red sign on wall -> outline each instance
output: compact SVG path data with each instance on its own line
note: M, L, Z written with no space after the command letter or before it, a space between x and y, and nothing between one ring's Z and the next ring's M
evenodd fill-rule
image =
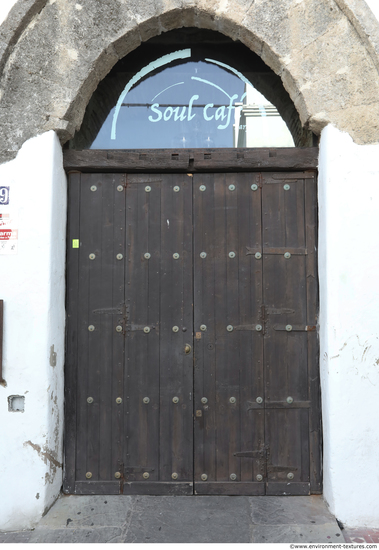
M18 236L18 225L14 215L8 213L0 213L0 254L17 254Z

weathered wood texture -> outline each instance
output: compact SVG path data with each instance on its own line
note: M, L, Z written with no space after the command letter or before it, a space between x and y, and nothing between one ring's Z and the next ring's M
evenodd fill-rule
M114 481L79 481L75 483L73 492L72 490L70 493L80 495L93 495L100 494L115 495L120 494L120 482Z
M79 490L76 482L97 483L119 477L123 481L146 481L144 475L151 481L191 481L193 476L192 395L193 389L192 354L185 355L185 344L192 346L192 179L185 174L157 176L112 174L75 174L70 175L69 198L70 204L67 297L68 311L66 409L67 458L64 490L71 493Z
M264 354L265 389L265 443L267 450L267 494L283 494L275 492L278 482L293 481L285 490L286 494L300 494L290 492L297 490L299 486L292 483L309 483L311 463L317 463L318 474L313 473L312 489L319 490L320 472L320 421L318 397L311 380L315 376L318 389L318 377L313 366L317 360L317 333L309 329L317 324L318 299L315 265L315 202L305 199L309 194L315 198L315 178L305 178L301 172L291 180L280 180L276 173L264 173L262 177L262 216L263 222L262 267L264 275L263 298L265 309ZM279 248L283 253L275 255L265 254L265 248ZM303 254L284 255L287 249L304 250Z
M192 345L192 179L185 174L147 175L127 175L126 190L126 264L125 293L128 325L155 327L147 334L142 330L126 330L125 382L124 399L127 409L127 443L124 454L124 464L140 467L138 472L125 473L125 481L143 481L143 473L151 471L149 480L154 481L172 481L172 475L177 474L177 481L192 481L192 388L193 384L192 363L192 354L185 355L185 343ZM150 402L144 403L143 398L148 398ZM150 259L145 258L145 254L150 254Z
M117 191L118 186L124 187L125 175L105 174L100 177L95 174L74 174L70 177L69 196L67 302L68 317L67 330L66 409L66 465L64 491L72 493L74 480L86 482L86 476L91 475L92 482L108 481L113 478L123 461L122 457L123 405L115 403L122 388L124 345L123 335L116 332L116 324L123 321L124 291L124 262L117 261L117 254L125 249L125 193Z
M303 482L288 482L284 483L276 482L267 483L266 491L266 495L273 496L289 496L287 495L296 496L305 496L311 494L310 489L310 484Z
M91 172L104 172L108 171L117 172L160 172L164 171L179 172L183 171L198 172L219 172L282 170L290 171L316 169L318 165L318 148L276 148L196 149L112 150L86 150L80 151L64 150L64 166L66 171L75 170Z
M129 495L174 495L181 496L193 494L193 482L177 482L155 481L153 482L132 482L124 483L124 494Z
M69 493L180 494L196 494L305 494L321 492L321 435L317 332L318 296L316 256L316 185L314 171L285 172L174 174L71 174L69 180L68 268L67 285L66 464L64 491Z
M73 247L73 239L79 239L80 209L80 173L69 176L68 195L67 253L66 298L66 308L67 312L66 333L65 376L65 455L63 489L67 493L75 493L76 467L77 409L77 403L78 335L78 303L79 281L79 255Z
M257 482L242 482L195 482L195 489L194 493L200 495L217 495L240 496L261 496L265 495L265 484Z
M195 417L195 481L201 481L201 475L207 475L207 482L229 482L234 479L242 483L255 481L263 466L259 461L236 457L237 451L258 450L264 447L264 414L262 408L254 410L245 406L248 401L255 401L257 397L263 395L263 335L255 330L228 331L226 327L260 323L262 296L262 263L246 255L246 247L261 246L261 189L253 191L250 186L259 182L258 174L241 174L203 174L194 176L193 194L194 198L194 329L202 337L195 340L195 409L202 411L202 417ZM202 404L201 398L207 398L206 404ZM206 252L206 258L201 257L202 252ZM201 330L202 325L206 325L206 330Z

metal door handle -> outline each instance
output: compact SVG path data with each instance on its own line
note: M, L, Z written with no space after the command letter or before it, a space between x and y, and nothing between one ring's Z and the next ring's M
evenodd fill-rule
M192 349L190 345L189 344L185 344L185 354L190 354Z

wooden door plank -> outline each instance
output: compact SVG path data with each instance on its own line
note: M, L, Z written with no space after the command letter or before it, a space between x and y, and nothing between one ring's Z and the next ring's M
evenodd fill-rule
M200 495L217 495L240 496L261 496L265 494L265 484L257 482L232 482L195 482L195 494Z
M215 211L215 230L214 234L215 246L215 276L214 291L216 299L215 304L216 361L216 423L214 427L216 434L216 477L209 481L228 480L229 467L228 460L229 455L228 448L228 433L229 409L237 409L235 405L229 402L230 397L240 397L234 394L233 388L229 388L227 374L229 341L226 337L227 333L226 328L229 323L227 307L227 295L229 290L227 286L227 244L226 237L227 233L226 200L226 188L223 174L215 174L213 187Z
M184 175L177 174L170 176L171 181L167 191L173 195L173 211L171 215L174 227L181 227L175 234L174 248L180 256L178 260L173 260L173 270L174 284L178 281L178 286L180 303L179 316L180 320L179 325L182 332L175 334L171 332L173 340L178 345L176 367L173 363L176 388L175 396L179 396L179 403L180 407L174 406L174 425L172 446L172 472L177 472L179 481L192 480L193 476L193 353L185 354L185 347L188 343L193 349L193 254L192 231L192 177L189 173ZM174 190L179 187L179 192Z
M127 373L125 382L124 395L126 403L127 431L127 450L124 456L125 480L142 480L144 471L148 471L151 479L159 479L159 311L157 305L157 298L150 292L158 289L160 276L156 269L160 261L159 238L161 176L152 177L148 175L134 176L128 175L126 191L127 233L127 245L128 253L125 284L127 311L125 331L127 345L126 366ZM144 332L143 327L152 327L149 333ZM152 255L149 259L145 257L146 252ZM145 191L148 186L152 191ZM149 401L143 402L146 397Z
M292 256L287 260L284 255L266 256L263 252L263 261L265 277L264 302L267 310L277 311L267 315L266 332L267 336L265 340L268 344L265 351L266 371L266 401L285 401L289 396L298 401L308 400L307 379L307 334L296 332L274 333L272 329L279 323L285 325L306 325L305 256ZM304 212L304 180L291 181L289 190L284 189L285 184L280 181L273 185L274 179L271 174L264 174L263 182L264 246L270 247L281 246L304 247L305 241Z
M125 309L125 281L126 233L125 174L117 175L113 174L110 182L111 192L111 198L113 202L113 212L109 213L113 221L113 227L112 262L108 267L108 277L105 276L104 285L108 279L112 286L110 296L112 307L112 314L106 314L108 331L110 336L111 358L107 358L113 364L110 370L111 378L109 407L110 423L107 429L112 433L110 449L110 475L108 479L112 479L117 472L122 472L123 465L124 427L124 404L117 404L116 399L123 396L124 378L125 340L122 334L116 331L116 326L123 324ZM109 226L110 218L104 220L106 226ZM120 260L116 258L118 254L124 257Z
M261 217L260 191L255 196L251 186L257 179L247 174L236 175L208 174L194 177L195 307L195 331L203 324L208 327L196 341L195 388L196 409L202 415L195 418L195 480L200 480L202 473L208 475L206 484L215 481L229 483L233 473L240 482L251 482L264 468L263 461L236 456L237 452L261 448L264 444L264 424L262 410L254 411L247 404L256 398L258 389L263 390L263 347L261 335L256 331L226 331L227 325L258 324L262 297L262 272L246 253L246 246L261 246ZM201 405L200 400L203 394L208 398L208 403ZM200 259L201 250L207 251L207 258ZM205 191L200 191L200 185L205 185ZM236 402L231 402L229 398L235 398Z
M271 496L305 496L310 495L310 483L294 482L283 483L277 482L268 482L266 485L266 495Z
M67 238L67 288L66 303L67 315L66 334L65 385L65 462L63 490L66 494L74 491L75 485L76 461L77 411L77 366L78 344L78 302L79 280L79 258L80 244L73 241L80 241L80 184L81 176L79 172L69 175L68 182L68 215Z
M242 333L234 331L228 332L225 326L240 324L239 319L240 314L239 309L240 282L239 277L239 217L242 213L238 212L238 195L241 184L238 177L234 174L225 174L220 180L219 185L223 185L225 189L225 247L226 279L225 283L226 295L226 316L224 322L224 327L220 327L221 336L223 330L226 346L226 359L225 370L221 374L219 389L220 401L225 403L226 421L219 429L224 440L226 454L224 467L219 472L218 480L230 480L230 475L235 474L240 481L240 460L235 457L233 453L241 448L241 438L240 411L241 406L240 383L240 371L248 366L241 364L240 347L240 337ZM235 403L230 402L231 397L236 399ZM229 257L230 253L236 254L233 258Z
M88 392L87 378L88 368L88 357L89 335L88 328L93 320L89 320L88 299L89 275L89 254L93 252L91 247L88 243L88 235L89 231L88 224L83 221L83 217L81 215L79 242L80 240L79 257L78 286L78 301L77 306L80 313L80 318L78 315L78 351L76 360L77 386L77 397L76 456L76 468L75 479L84 481L87 470L87 417L88 407L87 398L96 396L90 396ZM82 174L81 179L79 203L85 202L85 196L84 187L88 188L88 175Z
M140 257L147 270L148 278L148 294L147 299L148 307L146 320L148 325L156 326L147 336L147 346L146 369L141 367L139 380L138 405L139 413L143 419L140 427L142 436L145 440L145 449L144 464L150 464L156 468L156 474L150 477L159 480L159 395L160 389L159 360L160 338L159 328L160 316L160 288L161 274L160 270L161 254L161 214L160 199L156 200L160 195L162 182L157 182L157 176L148 178L149 182L139 183L138 185L144 188L147 184L153 189L149 194L144 191L146 201L145 205L148 225L146 248L140 251ZM147 252L151 255L148 260L142 256ZM148 404L143 401L146 396L151 400ZM129 181L135 181L135 176L129 176ZM152 462L150 457L155 457ZM130 406L134 403L132 399Z
M116 255L123 246L124 224L124 204L115 212L115 196L117 182L123 177L107 175L84 175L76 187L73 209L80 218L81 230L79 235L80 247L76 252L79 263L74 272L71 265L68 270L68 278L75 277L78 285L77 300L79 315L78 329L79 345L76 352L75 337L68 339L68 358L71 353L78 354L68 366L69 370L74 369L78 377L77 400L78 404L76 474L77 479L85 479L87 471L91 476L90 484L99 479L109 480L116 470L114 455L115 440L120 441L120 434L112 412L112 388L114 376L113 366L122 364L123 344L122 340L118 349L114 348L114 332L113 319L114 299L118 307L123 304L123 266L117 280L115 267ZM69 320L69 330L76 329ZM94 326L94 332L88 330L89 324ZM117 239L115 239L115 221L117 226ZM72 382L67 377L66 388ZM89 254L94 254L94 258L90 260ZM92 403L88 402L87 398L92 398Z
M122 405L116 405L116 398L123 394L114 391L114 381L122 377L122 370L124 339L115 329L117 317L112 311L117 310L122 311L124 300L124 262L117 259L117 254L124 254L125 216L124 196L117 191L117 186L125 183L122 175L105 174L97 179L97 198L101 203L101 218L93 220L101 229L101 252L99 256L99 291L96 296L95 325L99 325L101 332L99 336L99 354L90 366L91 372L95 370L99 372L99 446L97 451L99 456L99 480L108 481L114 477L118 463L123 458L117 442L121 439L122 431L120 421L123 416L121 412ZM93 214L88 212L89 217Z
M146 269L142 262L140 246L138 240L138 210L139 206L138 187L136 183L130 181L126 174L125 207L125 278L124 282L125 294L125 317L122 324L125 334L124 380L122 396L123 402L122 411L124 419L124 434L123 459L120 465L120 470L123 470L124 480L129 479L124 470L131 466L149 466L145 464L139 464L139 436L138 432L139 422L138 414L139 408L135 402L131 407L129 401L131 396L139 401L139 388L132 387L136 382L133 376L134 369L138 366L138 346L145 343L140 334L127 330L127 325L136 324L146 322L145 316L146 311L142 309L139 300L143 299L146 277L145 273ZM150 458L154 464L154 457Z
M120 482L114 481L77 481L75 484L75 488L72 494L81 495L118 495L120 492Z
M206 473L210 479L216 479L216 433L215 429L216 415L216 359L215 298L214 288L215 274L215 248L214 229L215 219L214 196L213 190L214 178L213 174L203 174L199 177L194 178L193 190L194 258L194 330L197 336L194 341L194 404L195 414L194 425L195 449L194 479L200 480L202 474ZM202 185L206 187L206 191L199 191ZM196 411L201 411L202 416L196 416ZM202 324L207 327L205 331L201 330ZM199 255L203 253L207 255L203 258ZM201 403L204 398L208 401Z
M193 228L192 174L177 175L173 177L172 185L179 186L180 191L173 194L176 201L173 208L178 211L180 218L183 218L183 233L182 237L183 261L178 264L182 281L182 317L183 321L182 336L180 343L180 363L182 371L178 370L180 385L180 390L183 396L181 431L175 441L173 470L179 474L179 480L193 480L193 350ZM188 343L191 347L191 353L185 354L185 347Z
M263 449L264 445L264 415L262 406L255 401L264 394L263 349L263 332L255 331L255 326L262 323L261 317L262 293L262 261L246 254L246 248L251 247L261 247L262 241L262 235L260 174L238 174L236 189L238 196L238 248L239 270L238 274L239 286L239 322L242 326L252 324L254 329L250 331L238 331L239 362L240 426L240 439L238 452ZM241 465L241 481L249 482L256 480L256 476L264 474L264 462L259 459L250 459L242 457L238 459ZM251 401L258 406L258 411L250 407Z
M101 217L95 220L101 231L99 245L101 249L98 261L100 263L98 277L99 281L98 292L96 299L96 308L94 312L95 326L99 326L100 331L98 335L99 345L99 352L97 358L90 366L91 374L98 371L98 393L99 423L98 428L99 434L98 447L94 451L98 453L99 467L99 480L110 481L112 473L112 460L111 456L112 440L112 422L111 413L112 409L113 349L113 317L99 312L113 306L112 275L117 262L114 252L114 188L112 175L105 174L96 178L97 187L96 198L101 202ZM123 303L123 293L120 299Z
M192 331L193 320L192 265L192 178L186 175L166 175L162 186L161 203L162 212L161 221L161 232L162 236L161 253L160 342L160 414L160 481L170 481L173 474L177 474L179 481L191 480L193 475L193 456L192 452L193 430L192 416L193 368L192 353L186 356L184 348ZM176 192L174 187L180 187Z
M274 330L278 325L289 326L307 326L306 262L308 256L292 255L288 258L283 255L266 255L263 250L264 288L264 301L267 315L265 341L266 389L266 444L268 448L267 469L269 481L282 481L289 480L288 475L297 482L309 482L309 424L307 408L289 409L281 405L287 401L303 404L309 402L308 381L308 334L304 332ZM283 180L273 173L262 174L262 204L264 220L264 248L276 248L309 249L305 238L306 232L305 209L305 188L310 185L309 180L302 179L300 174L291 179Z
M309 398L312 406L309 418L309 439L311 463L310 464L310 480L312 493L322 493L322 486L321 471L322 467L321 446L321 406L318 341L316 333L308 333L308 340ZM307 303L307 321L312 321L315 325L318 317L318 303L317 252L317 195L316 176L311 184L306 185L305 194L306 236L306 246L310 248L306 261Z
M193 482L170 482L160 481L158 482L129 482L124 484L124 494L129 495L155 495L178 496L188 496L193 495Z
M148 430L146 424L146 417L143 400L143 383L146 378L146 395L150 398L148 354L148 348L150 343L155 336L155 330L145 334L142 330L130 331L131 325L148 326L148 312L149 261L144 260L144 253L149 250L148 241L148 219L152 194L145 191L146 184L153 188L148 176L141 176L134 178L127 176L127 217L128 231L127 235L129 255L125 285L126 289L129 314L127 318L126 339L128 343L128 355L127 378L125 386L127 413L127 425L128 449L124 460L125 468L140 467L139 472L125 474L125 480L135 479L140 480L143 474L142 468L154 470L149 474L153 479L157 474L157 459L156 452L147 457L147 444Z
M98 360L102 353L102 343L106 332L101 317L95 315L94 311L102 307L103 303L102 299L104 290L101 279L104 250L102 246L103 219L102 214L103 205L102 194L103 183L97 174L82 175L82 194L81 207L86 209L87 214L82 220L81 226L84 230L83 242L92 250L88 251L96 255L94 260L89 259L89 254L83 259L87 262L89 274L88 288L82 290L88 292L88 317L87 326L92 324L96 329L92 332L88 332L89 337L87 352L88 361L87 368L87 381L88 395L94 398L93 404L87 406L87 431L86 435L87 447L87 470L92 473L92 480L100 480L100 417L102 402L101 389L101 364ZM96 193L91 190L92 186L98 187Z
M99 479L99 429L100 399L99 366L96 361L100 352L101 321L92 312L99 307L98 297L101 292L99 281L99 275L101 271L101 224L94 221L101 219L101 196L98 191L92 193L91 186L101 187L101 183L96 175L90 174L82 174L81 181L80 201L81 209L80 232L80 247L79 294L78 307L80 314L78 356L78 421L77 444L77 480L85 480L87 471L91 474L94 481ZM86 402L89 397L93 399L92 403ZM91 325L95 328L92 332L88 329ZM90 254L94 254L94 259L90 259Z
M310 465L311 458L310 453L309 421L309 409L300 409L298 413L299 417L299 422L300 440L301 444L300 448L301 464L301 474L300 481L306 482L310 482L310 474L311 470ZM296 477L294 481L297 481Z
M305 409L283 410L285 409L271 409L266 411L266 445L268 449L267 454L267 476L269 481L294 481L298 482L309 481L309 449L308 426L308 411Z
M278 170L290 171L297 170L311 170L317 168L319 149L315 148L266 148L206 149L183 149L105 150L88 150L80 151L64 150L64 166L66 171L73 170L110 172L131 172L135 171L146 172L180 171L223 172Z
M159 480L167 482L171 480L171 475L175 472L172 467L172 446L174 415L178 416L177 408L183 405L183 395L177 395L178 389L175 378L176 363L179 351L179 339L182 333L181 312L181 289L178 280L173 281L173 265L175 261L184 261L173 259L173 253L182 253L182 246L176 246L175 234L180 228L174 226L172 217L173 197L173 189L168 190L169 180L166 174L161 189L161 283L160 306L160 386L160 438L159 461ZM182 402L176 404L172 401L174 397L181 398ZM172 330L175 325L180 332L174 333Z

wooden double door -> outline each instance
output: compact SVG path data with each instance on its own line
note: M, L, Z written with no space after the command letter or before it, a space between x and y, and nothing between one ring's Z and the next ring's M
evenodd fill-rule
M319 391L317 325L316 214L316 184L314 171L295 172L170 174L74 173L69 176L69 192L66 403L66 455L64 492L77 494L156 494L303 495L321 492Z

